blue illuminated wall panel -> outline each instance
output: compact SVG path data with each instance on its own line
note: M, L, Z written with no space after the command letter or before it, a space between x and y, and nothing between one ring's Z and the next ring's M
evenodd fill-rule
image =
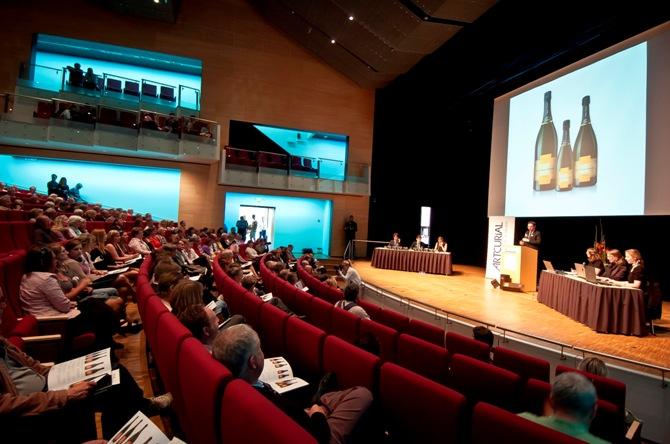
M301 252L303 248L312 248L315 253L320 252L325 255L329 255L332 212L332 201L321 199L238 193L228 192L226 198L224 220L228 228L234 227L240 215L239 206L262 206L275 208L274 240L272 238L272 247L286 246L293 243L295 252Z
M84 200L94 203L100 203L105 207L133 208L136 212L149 213L156 219L166 219L177 220L179 207L180 170L174 169L134 166L92 162L6 155L0 155L0 181L26 188L34 185L40 193L47 193L46 185L52 174L66 177L71 188L78 182L84 184L80 194Z

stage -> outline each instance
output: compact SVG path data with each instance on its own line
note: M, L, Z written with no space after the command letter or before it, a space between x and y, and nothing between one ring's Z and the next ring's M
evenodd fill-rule
M368 260L356 260L354 266L365 282L406 299L468 318L475 319L487 324L563 343L582 348L663 367L670 367L670 302L664 302L662 319L655 323L657 336L650 335L643 337L598 333L585 326L538 302L535 293L516 293L493 288L489 280L484 277L484 268L454 264L454 274L450 276L415 273L373 268Z

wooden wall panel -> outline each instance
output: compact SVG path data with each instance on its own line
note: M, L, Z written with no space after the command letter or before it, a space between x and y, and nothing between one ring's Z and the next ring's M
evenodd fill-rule
M14 91L20 62L29 60L33 33L46 33L152 50L198 58L203 61L203 78L202 117L221 122L221 144L227 144L230 119L267 124L340 133L350 135L349 161L371 163L374 91L361 88L268 24L246 0L213 0L183 1L177 23L172 24L121 15L101 8L86 0L71 0L67 2L50 2L34 0L24 0L20 2L1 2L0 15L5 18L0 46L4 61L0 66L0 91ZM226 188L217 185L218 165L207 166L55 151L35 150L34 155L57 155L61 157L136 164L178 166L182 169L182 184L180 200L180 218L190 223L217 226L222 222ZM309 196L333 199L334 206L332 254L341 254L342 226L346 214L354 213L360 227L367 235L368 198L310 194ZM247 192L263 192L253 188Z

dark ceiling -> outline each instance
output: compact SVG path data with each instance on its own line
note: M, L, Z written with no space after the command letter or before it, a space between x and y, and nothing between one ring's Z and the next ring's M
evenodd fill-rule
M181 0L89 0L92 2L100 5L106 8L125 15L134 16L171 23L175 23L180 6Z
M399 75L405 73L426 55L433 52L462 29L474 21L495 4L494 0L263 0L250 0L269 22L361 86L367 88L378 88L386 85Z

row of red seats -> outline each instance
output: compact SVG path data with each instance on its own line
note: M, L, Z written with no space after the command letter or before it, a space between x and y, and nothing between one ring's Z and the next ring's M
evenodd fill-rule
M316 442L309 434L244 381L234 379L227 368L212 358L207 351L165 307L151 287L148 276L151 260L147 257L142 266L137 284L138 308L143 321L145 334L164 387L174 395L173 406L188 442L238 444L269 441L279 444L311 444Z
M505 418L519 427L508 427L512 434L507 438L518 440L525 426L537 432L537 426L506 411L500 411L488 403L507 406L517 395L520 384L520 376L467 356L456 354L451 357L449 387L422 376L407 368L413 359L408 348L406 361L393 363L387 362L294 316L290 316L243 289L223 272L215 262L214 273L217 286L225 297L232 312L242 314L259 333L267 356L285 355L301 376L314 380L322 373L334 372L342 386L362 385L369 388L374 394L382 414L384 426L395 442L460 442L465 435L472 434L473 442L489 442L487 435L476 435L468 426L473 405L483 405L486 412L494 411L494 419ZM554 442L575 442L558 433Z
M438 382L446 384L478 400L487 395L490 402L514 411L525 410L541 414L550 390L549 379L550 366L547 361L500 347L493 348L493 365L499 367L519 376L518 382L492 369L490 364L482 364L475 361L489 362L489 351L486 345L467 337L453 333L436 332L437 327L426 328L426 323L415 324L421 328L410 328L415 321L390 310L384 310L372 304L361 304L372 316L372 320L361 320L345 311L335 308L331 304L306 294L274 275L261 262L261 272L266 285L291 308L302 314L306 314L309 321L328 332L353 343L358 337L369 332L377 337L381 346L381 361L392 361ZM593 433L612 439L623 436L623 417L625 405L625 385L619 381L583 373L593 381L598 392L600 412L592 426ZM463 359L453 360L453 356L460 354L468 355L475 360L465 363L465 372L459 372ZM479 373L480 380L494 380L491 387L479 384L472 384L472 375ZM308 275L306 281L311 285L310 290L326 285ZM575 370L567 367L558 366L557 373ZM432 343L424 340L421 336L432 339ZM461 375L466 375L465 379L459 380ZM420 333L413 337L414 332Z

